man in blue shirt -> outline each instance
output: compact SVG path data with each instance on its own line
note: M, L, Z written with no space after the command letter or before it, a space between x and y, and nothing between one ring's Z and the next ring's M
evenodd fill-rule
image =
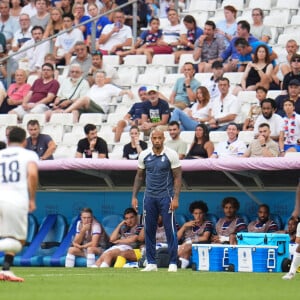
M242 20L237 23L237 36L232 39L228 47L221 53L220 58L223 62L228 61L228 62L224 67L224 72L234 72L238 70L239 67L238 64L239 53L236 51L235 44L236 39L240 38L244 38L245 39L250 43L251 43L258 40L250 34L250 25L247 21L243 20ZM239 69L239 71L244 71L242 70Z
M179 202L179 195L181 187L181 178L182 174L181 167L178 155L175 151L164 146L164 133L160 129L156 128L152 131L151 139L153 147L142 151L139 156L137 173L134 182L132 198L132 207L138 209L138 203L137 194L141 187L145 176L146 182L146 186L144 198L145 235L147 266L141 271L157 271L157 266L155 258L156 235L157 223L159 215L163 217L163 222L166 233L170 259L168 272L177 272L177 251L178 245L174 215L174 211L178 208Z
M255 52L258 47L262 45L265 45L268 49L270 55L270 59L274 67L277 63L274 61L277 57L277 55L267 43L260 41L258 41L250 42L243 38L239 38L237 39L236 39L234 44L237 52L238 52L239 56L238 57L240 64L245 66L250 62L252 62L252 56Z
M170 117L170 113L169 106L168 102L159 98L159 94L157 88L155 86L147 88L147 94L148 100L143 103L141 122L139 129L144 132L144 134L149 136L151 130L158 127L163 130L168 130L168 122Z

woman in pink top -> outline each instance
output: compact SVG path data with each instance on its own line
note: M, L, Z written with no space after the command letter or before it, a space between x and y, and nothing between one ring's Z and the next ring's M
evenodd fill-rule
M15 108L19 105L22 104L23 98L26 96L29 91L31 86L30 85L26 83L27 77L26 73L23 69L18 69L15 73L15 83L10 84L9 88L8 88L7 92L4 90L0 90L0 114L5 114L9 111Z

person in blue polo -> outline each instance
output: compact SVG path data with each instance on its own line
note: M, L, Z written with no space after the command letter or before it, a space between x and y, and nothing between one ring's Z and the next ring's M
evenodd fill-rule
M175 221L174 216L174 211L178 208L179 202L179 195L181 187L181 178L182 174L181 167L178 155L175 151L164 146L164 133L160 128L154 128L151 135L152 148L141 151L138 161L138 167L134 182L132 198L132 204L133 208L138 209L138 202L137 195L142 185L145 177L146 185L144 196L144 200L145 236L147 266L141 271L157 271L157 266L155 258L156 234L158 216L161 215L163 220L163 224L166 232L168 247L170 258L168 272L177 272L177 251L178 245Z

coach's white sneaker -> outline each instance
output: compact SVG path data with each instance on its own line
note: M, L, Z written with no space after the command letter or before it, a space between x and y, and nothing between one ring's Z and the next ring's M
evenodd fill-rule
M143 269L140 271L145 272L157 271L158 269L157 270L157 265L155 264L147 264L147 266Z
M177 272L177 265L175 264L169 264L168 272Z
M285 274L282 278L284 280L290 280L294 278L295 277L295 273L289 273Z

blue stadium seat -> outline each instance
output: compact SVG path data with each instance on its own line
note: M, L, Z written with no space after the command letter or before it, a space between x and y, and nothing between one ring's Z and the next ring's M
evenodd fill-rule
M118 214L113 214L115 215L108 215L104 217L103 216L102 222L101 222L107 234L110 236L119 223L123 220L123 216Z
M19 259L15 259L14 265L29 266L41 266L43 262L43 256L48 255L52 255L56 250L62 241L65 235L67 228L67 224L66 220L62 215L56 214L52 214L45 217L41 225L37 234L30 245Z
M43 257L43 265L46 266L65 266L65 260L67 252L76 233L76 226L79 219L80 221L80 215L79 215L72 219L68 232L61 243L52 256L48 255Z
M247 226L249 224L250 220L249 216L247 214L239 213L238 212L238 216L244 219L244 220Z
M280 230L284 229L282 218L281 219L280 215L276 214L270 214L270 218L277 224L279 230Z
M38 223L36 217L32 214L28 214L28 226L27 237L24 245L22 251L18 253L15 257L15 259L18 259L18 257L21 257L31 243L36 234L38 230ZM2 265L3 264L4 256L3 257L4 253L2 252L0 252L0 265Z
M181 214L176 214L175 217L176 223L180 226L178 227L182 227L183 224L187 222L187 219L185 215Z
M206 219L212 222L214 226L215 226L219 218L214 214L212 213L207 213L206 215Z

